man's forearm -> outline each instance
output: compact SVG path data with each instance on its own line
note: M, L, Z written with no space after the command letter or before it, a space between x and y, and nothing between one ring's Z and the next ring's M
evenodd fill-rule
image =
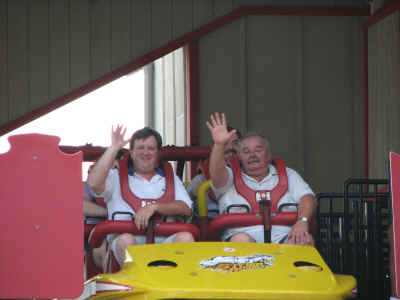
M317 202L314 196L310 194L309 194L302 197L299 202L298 209L298 217L299 219L303 217L305 217L309 219L312 217L315 211L317 206Z
M106 217L107 215L107 209L94 203L89 200L85 200L84 198L83 205L83 212L84 216L95 217Z
M156 207L155 211L160 214L168 216L169 215L181 215L190 216L191 214L191 210L188 205L184 202L180 200L176 200L174 201L163 203L158 203L154 204Z
M211 152L210 159L210 174L211 180L214 186L214 187L218 188L224 186L226 183L228 179L228 173L225 167L224 150L225 146L220 144L214 144L214 145Z
M104 191L105 187L105 182L109 171L112 167L116 156L119 150L115 147L109 147L95 164L92 169L89 173L88 177L87 182L90 187L96 194L100 194Z

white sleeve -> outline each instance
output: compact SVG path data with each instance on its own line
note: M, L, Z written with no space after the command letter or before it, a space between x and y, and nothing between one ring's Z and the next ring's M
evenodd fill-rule
M190 196L191 191L192 193L193 188L197 186L197 187L201 185L205 180L204 176L201 174L199 174L195 176L186 187L186 190Z
M175 190L175 200L180 200L186 203L191 210L192 208L192 201L189 196L182 182L179 177L174 174L174 178L175 186L174 184Z
M211 185L212 189L213 190L217 199L218 199L224 195L233 185L233 173L230 167L225 166L228 172L228 179L225 185L219 188L215 188L212 183L211 181Z
M111 200L114 190L117 185L119 185L119 171L116 169L111 169L108 174L105 184L105 189L101 194L97 194L92 191L91 192L96 196L94 197L99 197L104 198L104 201L107 202Z
M298 203L302 197L308 194L310 194L314 196L314 192L312 190L309 186L295 170L288 168L287 167L288 183L288 191L292 196L296 203Z

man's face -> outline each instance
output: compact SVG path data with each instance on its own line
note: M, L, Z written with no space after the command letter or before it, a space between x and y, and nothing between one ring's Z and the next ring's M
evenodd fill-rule
M270 152L266 147L264 141L261 137L256 136L252 137L248 137L241 141L240 145L239 156L243 166L245 173L251 175L254 171L267 170L270 162L271 156Z
M153 172L156 168L158 164L158 152L157 142L154 136L151 136L145 139L139 139L135 140L133 150L131 150L131 155L134 165L135 172L142 173L146 173Z

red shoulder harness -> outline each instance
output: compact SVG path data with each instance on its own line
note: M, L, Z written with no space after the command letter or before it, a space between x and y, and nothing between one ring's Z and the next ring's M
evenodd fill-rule
M251 189L245 184L241 175L241 170L239 160L235 157L230 157L230 164L233 172L234 180L234 184L237 192L250 204L252 212L257 214L260 210L258 202L261 200L271 200L271 213L278 213L278 202L288 190L288 180L286 171L286 167L283 160L278 158L273 161L274 164L278 172L279 180L277 185L271 190L260 190L256 191Z
M128 166L127 162L130 155L125 155L124 158L118 161L120 169L119 171L120 177L120 182L122 198L132 207L132 209L136 212L142 207L146 205L155 201L160 202L167 202L175 200L174 177L174 173L171 165L167 162L163 162L163 169L165 173L165 181L166 189L163 195L158 199L142 199L136 196L131 190L129 186L128 177Z

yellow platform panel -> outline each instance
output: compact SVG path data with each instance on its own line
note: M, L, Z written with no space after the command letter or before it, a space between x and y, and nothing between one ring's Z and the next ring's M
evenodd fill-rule
M118 273L98 275L86 283L86 291L93 295L91 299L109 299L113 298L134 299L279 299L285 300L296 299L319 299L346 299L352 296L352 291L357 286L354 277L345 275L334 275L314 247L274 244L204 242L195 243L157 244L127 247L127 260L122 270Z

